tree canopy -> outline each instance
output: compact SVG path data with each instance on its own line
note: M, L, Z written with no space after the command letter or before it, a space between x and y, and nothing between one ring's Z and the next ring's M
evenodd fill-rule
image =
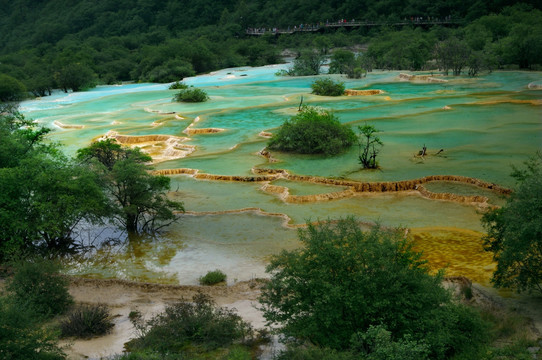
M109 198L108 205L113 219L129 232L153 232L169 224L177 219L175 211L184 211L183 203L169 200L166 193L169 189L170 179L165 176L155 176L150 173L150 168L147 164L151 159L150 155L143 154L138 147L133 149L122 146L111 139L94 142L92 145L78 151L78 158L81 162L90 164L93 171L97 173L101 180L101 184Z
M356 136L350 127L346 125L342 125L334 115L328 111L319 109L312 107L303 106L302 111L290 119L285 121L269 141L268 148L276 150L306 154L318 154L335 155L349 148L356 141Z
M411 245L402 231L376 228L364 233L352 217L334 222L329 221L316 225L308 224L307 229L301 229L298 235L304 247L291 251L283 251L280 255L274 256L266 270L271 274L271 280L263 290L260 300L265 317L269 323L277 323L283 335L309 341L320 346L343 350L356 348L355 342L361 345L362 339L373 326L381 326L380 331L389 331L394 339L412 340L418 345L428 346L426 354L435 359L446 359L482 342L484 326L478 315L471 310L452 301L451 296L441 285L442 275L432 276L419 254L413 251Z
M542 154L538 152L538 155L526 162L526 169L515 169L512 175L517 179L517 185L515 190L502 208L490 210L482 217L482 222L487 231L487 235L484 239L486 250L493 252L494 258L498 265L492 280L497 287L510 287L515 288L519 291L528 290L536 290L542 292Z

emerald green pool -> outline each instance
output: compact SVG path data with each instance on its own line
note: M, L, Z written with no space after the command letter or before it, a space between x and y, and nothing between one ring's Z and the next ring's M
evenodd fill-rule
M496 72L475 78L461 77L442 77L447 83L419 83L400 81L398 72L374 72L359 80L341 79L349 89L381 89L385 94L365 96L320 97L310 94L310 85L316 77L282 78L274 74L286 64L256 68L225 69L208 75L185 79L187 84L203 88L211 97L210 101L196 105L171 102L175 91L162 84L134 84L98 87L87 92L56 95L22 103L21 107L26 116L54 129L50 139L63 143L70 154L111 130L124 135L148 135L161 134L188 137L183 131L192 123L191 129L220 128L221 132L191 135L186 145L196 145L196 150L187 157L156 163L156 169L192 168L208 174L250 176L253 168L285 169L293 174L367 181L393 181L414 179L429 175L463 175L509 187L514 183L509 176L512 164L518 165L542 148L542 90L529 90L527 84L542 80L541 72ZM124 239L119 251L113 257L101 255L72 267L72 272L88 276L115 277L150 281L192 283L209 270L220 268L228 274L230 282L263 275L266 259L272 254L299 246L293 226L310 221L354 215L362 222L413 228L449 228L482 232L479 209L472 205L448 201L430 200L415 193L364 194L342 199L295 204L283 202L278 195L262 191L262 183L226 182L195 179L187 175L174 175L172 179L172 197L183 201L188 214L157 239ZM302 96L305 105L318 106L333 111L342 123L355 127L367 122L381 130L380 137L385 145L379 155L380 171L362 171L357 161L358 148L354 147L344 154L332 157L272 153L273 162L258 154L266 145L266 139L258 134L263 131L271 132L296 112ZM491 204L503 204L498 195L477 187L461 184L436 182L427 184L426 188L434 192L489 196ZM272 185L289 187L291 195L311 195L345 190L341 187L275 179ZM422 159L414 156L425 145L430 155ZM253 207L260 210L239 211Z

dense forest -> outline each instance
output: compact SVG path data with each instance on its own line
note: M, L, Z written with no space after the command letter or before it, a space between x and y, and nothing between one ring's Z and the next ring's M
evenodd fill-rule
M1 100L15 100L29 93L38 96L48 95L53 88L76 91L97 85L129 81L169 82L220 68L250 65L260 65L279 62L281 50L315 48L326 51L332 48L368 45L369 62L364 67L417 70L440 67L437 50L461 53L477 70L508 67L538 69L542 61L542 3L534 0L515 1L505 0L498 1L480 0L474 2L454 1L340 1L332 0L319 1L297 0L290 1L248 0L197 1L151 0L126 1L110 0L68 2L61 0L36 1L26 0L0 0L0 75L2 79L0 94L16 89L19 95L4 95ZM411 19L456 19L455 25L448 27L385 26L330 30L308 34L247 36L246 28L271 28L330 22L342 19L393 22Z

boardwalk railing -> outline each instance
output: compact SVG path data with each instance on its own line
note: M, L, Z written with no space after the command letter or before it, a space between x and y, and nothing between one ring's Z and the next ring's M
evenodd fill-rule
M406 20L398 22L389 22L381 21L383 22L365 21L341 21L329 23L309 24L302 24L284 29L274 28L250 28L246 29L246 34L249 35L282 34L292 34L298 32L316 32L330 28L355 27L393 26L414 26L455 25L462 24L463 21L456 19L419 20L413 19L415 20Z

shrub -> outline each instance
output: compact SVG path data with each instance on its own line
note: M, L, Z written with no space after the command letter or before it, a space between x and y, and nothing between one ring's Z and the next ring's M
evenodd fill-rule
M329 78L324 78L322 79L318 79L313 83L311 84L312 92L313 94L325 96L340 96L344 94L345 87L343 82L335 82Z
M332 113L311 107L304 106L301 112L289 120L285 121L274 136L270 140L268 144L268 148L289 152L293 152L307 154L321 154L332 155L340 153L351 146L356 140L356 136L349 126L342 125Z
M203 90L196 88L192 88L194 89L184 89L175 95L174 100L178 102L204 102L208 100L209 98L206 92Z
M37 321L39 317L28 308L23 308L5 298L0 298L0 359L4 360L13 359L54 360L66 359L63 353L58 346L56 334L51 330L42 328L40 323Z
M164 353L181 353L207 351L231 345L235 342L243 342L251 339L253 332L251 326L232 310L224 308L217 308L208 295L199 293L193 297L192 302L181 302L167 307L165 311L147 322L146 327L139 337L126 344L130 351L146 351Z
M176 82L170 85L169 88L170 90L183 89L187 89L188 87L188 85L181 81L176 81Z
M109 310L105 305L81 305L69 314L67 319L63 320L60 325L61 333L63 337L89 337L103 335L108 333L114 325L112 322Z
M220 270L216 270L214 271L210 271L204 276L199 279L200 284L203 285L212 285L220 283L226 281L227 277L227 275L221 271Z
M39 260L31 260L14 264L15 272L13 277L7 281L7 288L14 302L18 305L31 309L38 314L45 317L64 313L73 302L72 298L68 291L68 279L59 275L59 266L51 261Z
M286 336L308 341L319 346L340 350L352 349L351 339L355 334L367 332L373 326L381 325L385 330L380 336L390 332L392 341L384 341L382 345L369 352L399 349L422 355L427 352L430 358L440 359L449 358L457 353L484 344L486 332L485 324L477 313L465 306L453 303L450 292L441 287L441 275L431 276L420 254L412 251L412 246L405 238L402 231L377 228L365 233L352 217L334 222L328 221L316 226L309 224L306 230L300 230L299 237L304 246L294 251L283 251L280 255L273 257L267 269L273 276L262 292L260 299L264 316L268 322L281 325L281 332Z

